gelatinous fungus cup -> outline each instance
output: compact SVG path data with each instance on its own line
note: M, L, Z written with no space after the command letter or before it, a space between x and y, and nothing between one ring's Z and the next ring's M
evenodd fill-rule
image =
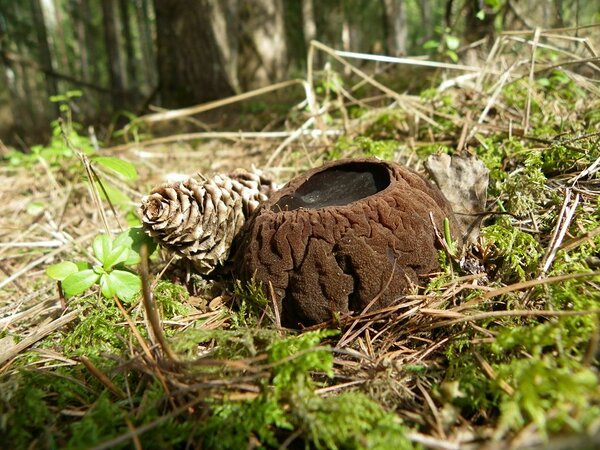
M368 306L371 311L388 305L401 297L411 285L419 283L419 278L439 269L437 251L441 247L436 232L443 233L444 218L448 218L454 240L460 241L457 224L449 204L437 188L419 175L396 163L367 158L336 161L311 170L291 181L260 206L244 230L235 256L241 278L259 280L267 293L275 293L282 325L289 327L306 326L330 320L337 314L362 311Z

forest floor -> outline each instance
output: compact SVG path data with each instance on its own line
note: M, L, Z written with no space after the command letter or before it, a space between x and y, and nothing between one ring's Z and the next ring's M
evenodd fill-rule
M77 93L58 98L64 118L55 124L53 141L26 154L3 147L0 169L0 189L3 206L0 229L0 448L439 448L596 448L600 445L599 320L600 306L600 69L592 30L556 30L503 34L485 55L477 45L458 53L471 65L419 60L387 62L346 59L318 43L313 50L331 63L308 74L307 78L222 102L137 118L117 134L121 144L99 146L93 134L77 125L69 106ZM148 277L135 258L98 267L98 235L117 235L140 224L136 211L143 195L157 184L199 172L207 176L254 165L281 183L328 160L366 155L398 161L423 174L426 157L439 153L478 157L490 171L486 208L479 239L465 249L466 259L440 251L441 271L390 308L347 317L336 324L298 332L278 327L264 293L231 277L204 279L160 249L150 256ZM144 275L144 286L152 290L155 309L136 296L121 295L130 279L111 292L93 281L116 272ZM98 275L82 293L65 296L59 281L64 270ZM287 89L315 98L284 109L279 101ZM205 112L218 119L226 111L239 123L211 123Z

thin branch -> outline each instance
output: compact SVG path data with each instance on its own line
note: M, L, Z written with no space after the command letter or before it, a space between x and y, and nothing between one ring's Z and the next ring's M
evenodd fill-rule
M154 335L163 351L168 358L174 361L177 361L177 357L168 344L162 330L161 323L152 298L152 293L150 289L150 284L148 270L148 250L146 245L142 245L140 253L141 257L141 262L139 268L142 281L142 295L144 307Z
M460 323L484 320L492 318L511 317L566 317L592 315L600 314L600 309L590 309L592 310L578 311L556 311L534 310L492 311L469 315L460 318L452 319L432 324L426 329L434 329L442 327L446 327Z

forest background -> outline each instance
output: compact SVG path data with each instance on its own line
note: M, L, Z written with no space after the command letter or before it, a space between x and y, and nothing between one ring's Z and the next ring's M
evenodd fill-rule
M314 448L318 449L481 448L547 449L600 448L600 175L600 0L128 0L0 0L0 307L0 448ZM266 177L281 184L320 164L350 157L374 157L399 163L424 175L430 161L471 161L463 172L431 174L457 205L473 203L479 237L459 251L447 225L438 237L440 271L388 308L343 316L299 332L283 328L273 297L233 271L202 277L162 246L143 254L149 239L141 230L140 205L153 187L170 189L191 175L198 182L241 168L259 168Z
M468 59L473 44L502 30L584 26L600 19L600 1L558 0L325 0L184 0L30 0L26 1L0 0L0 140L23 149L49 138L50 124L58 115L58 104L49 100L74 89L83 94L73 106L78 122L95 125L103 138L117 125L125 124L130 118L161 108L177 108L205 102L301 75L305 69L308 45L312 38L339 50L397 55L427 55L449 60ZM398 79L396 89L423 89L428 80L415 86L415 79Z

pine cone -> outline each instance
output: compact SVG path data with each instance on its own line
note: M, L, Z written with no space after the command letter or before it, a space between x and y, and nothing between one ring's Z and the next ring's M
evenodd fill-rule
M262 176L260 171L249 172L239 169L229 174L219 174L210 179L200 181L192 177L185 181L160 185L153 189L150 194L142 199L140 213L145 230L162 246L192 261L200 273L207 274L226 261L229 255L232 242L243 226L247 218L251 215L261 202L266 200L275 189L274 184Z

